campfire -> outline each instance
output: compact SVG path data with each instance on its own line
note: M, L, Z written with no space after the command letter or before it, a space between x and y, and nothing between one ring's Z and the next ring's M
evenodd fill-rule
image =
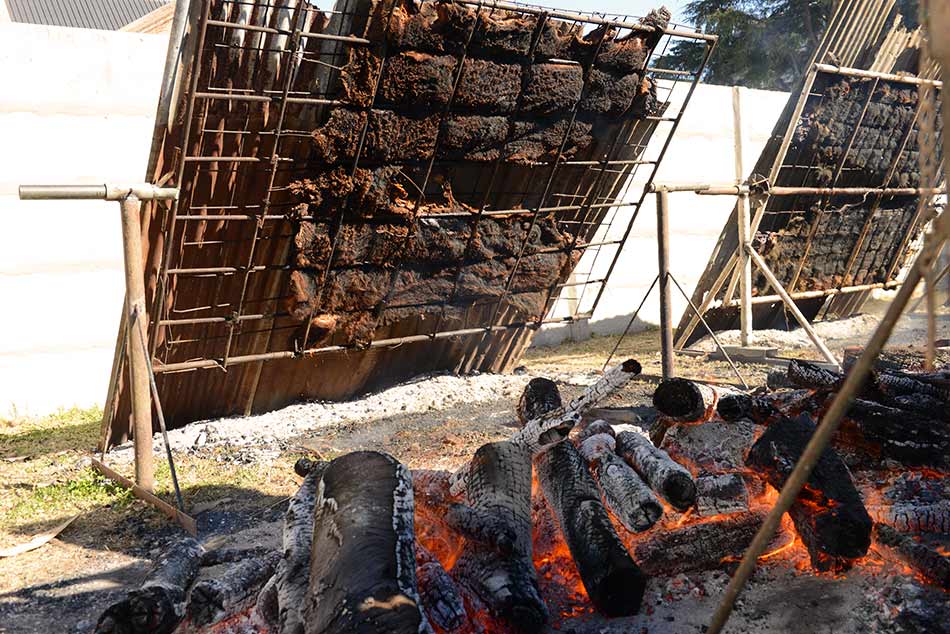
M174 544L142 586L101 615L98 632L539 632L580 619L626 617L644 610L644 593L649 579L699 571L732 568L749 545L843 377L805 362L792 362L776 389L747 393L681 379L662 381L653 398L659 417L651 438L642 428L585 415L593 406L640 374L639 363L628 359L565 406L554 382L538 377L529 382L517 406L520 429L508 440L484 445L456 472L408 469L390 456L372 451L353 452L329 462L300 459L295 468L304 481L286 509L281 552L221 549L207 552L190 538ZM950 525L945 418L950 373L883 371L875 373L849 412L849 425L822 457L761 561L833 577L890 561L942 595L950 586L950 564L944 542ZM910 414L914 394L943 407ZM211 565L226 570L212 579L201 573ZM903 428L889 417L903 412ZM915 432L918 419L931 422Z

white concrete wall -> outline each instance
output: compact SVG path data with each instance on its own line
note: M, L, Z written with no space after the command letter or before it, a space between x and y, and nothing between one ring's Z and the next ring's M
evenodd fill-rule
M0 248L0 418L12 414L41 414L63 407L101 403L105 395L123 294L121 237L117 204L95 201L59 202L48 201L22 202L17 199L17 185L33 183L66 184L141 181L144 175L168 36L38 26L0 23Z
M660 167L655 182L670 184L735 182L732 87L700 84L696 89ZM632 231L589 324L571 327L552 325L545 326L535 339L535 345L551 345L568 338L578 338L590 334L613 334L622 332L657 274L656 216L655 195L648 195L634 223ZM670 271L687 293L691 295L735 203L734 197L702 196L690 193L671 193L670 198ZM752 169L788 97L788 93L746 89L740 89L740 107L743 138L743 165L747 173ZM603 279L617 247L589 249L574 272L577 281ZM619 208L609 231L603 228L593 242L609 241L621 238L634 211L633 207ZM658 289L654 289L639 313L634 330L659 321ZM672 123L660 123L645 154L644 159L656 159ZM624 201L636 201L649 174L648 166L642 166L629 185ZM589 310L599 288L595 284L586 289L575 287L582 312ZM672 92L669 114L675 113L682 103L688 86L679 84ZM688 303L674 287L672 291L674 326ZM556 316L568 315L574 306L563 296L556 308Z

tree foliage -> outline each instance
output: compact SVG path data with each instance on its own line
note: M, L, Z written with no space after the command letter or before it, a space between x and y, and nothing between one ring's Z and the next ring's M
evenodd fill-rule
M719 42L708 63L703 80L707 83L744 86L763 89L788 90L801 75L814 49L820 40L833 8L834 0L693 0L686 5L684 12L688 20L702 31L718 35ZM657 62L660 67L682 70L695 70L701 63L704 47L701 43L679 41Z

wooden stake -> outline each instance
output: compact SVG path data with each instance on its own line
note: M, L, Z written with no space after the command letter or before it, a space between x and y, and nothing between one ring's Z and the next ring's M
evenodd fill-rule
M152 493L111 469L95 458L91 459L92 466L104 476L126 488L130 489L135 496L155 507L164 514L179 524L186 532L195 537L197 536L197 528L195 519L159 498Z
M150 493L154 487L154 478L150 389L148 369L149 360L145 350L134 342L134 329L141 328L143 340L147 340L145 319L135 317L145 315L145 295L140 217L140 200L132 195L120 200L126 284L126 308L129 319L128 338L125 349L130 362L130 383L132 400L135 460L135 478L138 485Z

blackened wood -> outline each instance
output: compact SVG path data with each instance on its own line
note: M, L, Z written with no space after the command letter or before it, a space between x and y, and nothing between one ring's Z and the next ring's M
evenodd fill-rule
M262 556L246 558L230 565L223 575L216 578L200 580L192 587L188 603L187 613L194 625L203 626L218 622L245 609L254 603L258 593L273 574L279 558L277 552Z
M950 500L945 499L928 503L908 502L894 502L884 501L880 503L867 505L867 510L876 522L885 524L904 532L925 532L941 534L950 534Z
M507 520L492 513L481 512L465 504L456 503L449 505L444 518L447 524L466 538L495 549L502 555L508 555L513 554L518 537L513 528Z
M726 422L713 420L700 425L675 424L669 428L662 440L661 447L672 459L698 473L705 471L709 473L734 472L745 469L745 457L760 430L759 426L745 420Z
M516 631L529 633L543 631L549 618L546 606L539 593L536 573L532 558L531 491L531 454L527 448L511 442L498 442L484 445L477 450L469 466L465 496L469 506L481 515L494 517L496 522L506 524L515 539L511 553L503 556L496 548L476 539L467 539L460 556L452 570L453 576L466 585L488 606L491 612L511 625Z
M203 554L201 561L201 566L204 567L214 566L229 563L234 563L248 559L255 558L266 558L275 552L273 549L264 547L252 547L248 548L223 548L207 551Z
M950 559L925 544L921 543L885 524L878 523L874 524L874 533L877 541L896 550L904 561L915 570L944 589L950 589Z
M696 496L696 487L691 474L687 469L672 459L667 452L657 447L647 438L635 432L625 431L617 435L617 453L641 475L645 481L677 510L685 511L694 504Z
M906 465L940 468L950 467L950 424L919 413L891 407L863 399L856 399L846 412L846 420L836 439L836 444L863 446L879 452L881 456L899 461Z
M752 395L741 393L725 395L717 402L717 412L722 419L728 421L747 419L759 424L767 424L772 420L782 415L793 415L808 408L810 404L806 401L814 398L814 391L806 389L798 390L781 390L762 395Z
M592 436L605 434L613 438L616 434L612 425L602 419L597 419L585 424L578 425L579 430L576 435L572 435L574 442L579 445Z
M543 377L537 377L530 380L526 386L519 400L517 408L517 417L521 427L529 421L540 417L550 412L562 407L562 401L556 382Z
M716 404L721 395L735 392L730 389L680 378L673 378L662 381L655 391L653 398L653 404L659 412L677 422L699 423L710 419L716 412Z
M641 478L626 462L615 453L616 441L612 435L604 433L589 436L580 443L579 450L587 461L601 491L603 500L606 507L629 532L642 532L652 527L662 515L663 508L648 485Z
M277 620L281 634L303 634L304 630L303 608L308 590L308 575L311 564L311 548L314 530L314 518L317 493L322 477L329 462L311 462L303 482L295 495L290 499L284 518L282 537L282 555L274 575L274 589L278 613Z
M735 472L727 474L707 475L696 478L696 494L695 512L697 517L704 517L748 511L750 498L748 488L743 477Z
M173 631L184 616L184 604L187 592L199 571L204 550L194 538L186 537L169 546L138 589L130 591L126 598L112 605L103 612L96 625L96 634L167 634Z
M595 607L603 614L611 617L631 615L638 612L646 585L647 578L631 557L620 540L601 501L597 486L590 474L585 460L571 442L565 440L546 447L536 458L538 477L545 498L554 513L588 595Z
M417 541L415 545L418 587L421 600L427 615L442 631L451 632L460 628L468 619L458 587L433 554Z
M789 512L798 533L809 552L812 566L819 570L842 570L850 566L854 560L865 555L870 545L871 520L846 466L834 449L829 447L822 453L809 478ZM816 428L810 417L803 415L796 418L782 418L770 425L752 447L746 463L755 470L763 474L773 487L781 490Z
M799 360L790 360L787 370L787 376L790 383L796 387L811 389L830 389L835 390L839 388L843 382L843 376L837 372L823 368L815 364Z
M311 557L308 588L304 610L304 631L308 634L370 632L407 634L426 631L427 625L417 592L415 569L412 485L409 470L389 455L372 451L359 451L334 459L326 468L317 491L311 552L320 554Z
M747 512L728 515L705 522L657 532L654 537L636 545L634 554L647 574L654 575L670 575L685 572L711 569L719 566L724 558L741 556L750 543L764 520L764 513Z

